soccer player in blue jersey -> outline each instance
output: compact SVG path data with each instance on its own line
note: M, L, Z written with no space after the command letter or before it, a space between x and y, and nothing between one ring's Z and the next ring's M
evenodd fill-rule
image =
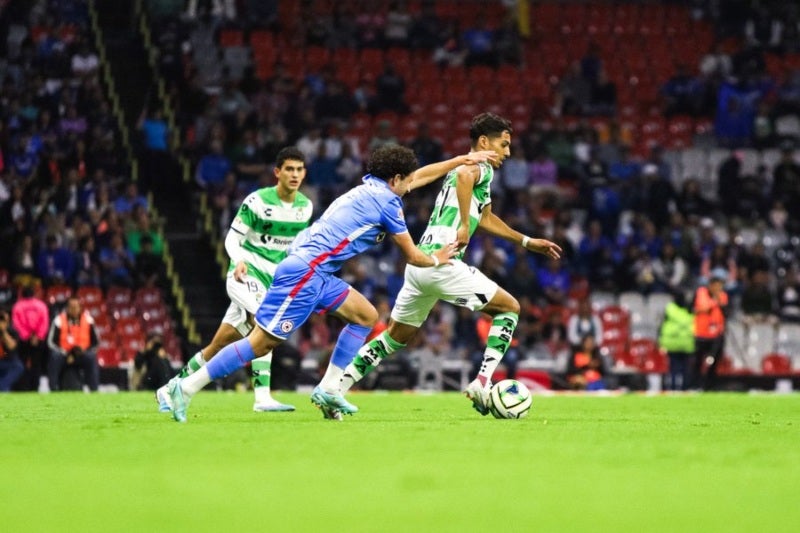
M379 318L376 309L364 296L334 275L348 259L383 241L388 233L410 265L425 268L447 263L457 250L456 242L444 245L431 254L424 253L415 246L406 228L401 197L409 191L426 185L459 166L481 163L496 158L494 151L475 152L417 169L416 157L410 149L391 144L376 149L371 155L363 185L354 188L333 202L313 225L299 234L291 246L288 256L279 264L272 282L256 314L256 328L245 338L226 347L194 374L170 383L168 391L174 420L185 423L187 408L192 396L212 380L223 377L276 347L307 320L312 312L326 312L342 318L347 324L340 334L321 384L337 385L344 371ZM318 386L312 395L312 401L321 408L326 418L341 418L341 413L353 414L355 408L346 403L331 405L331 397Z

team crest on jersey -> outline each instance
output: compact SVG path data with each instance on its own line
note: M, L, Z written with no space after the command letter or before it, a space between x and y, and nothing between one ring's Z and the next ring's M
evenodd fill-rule
M281 331L284 333L289 333L293 328L293 322L289 320L284 320L286 321L281 322L280 327Z
M376 237L376 243L380 243L385 239L386 233L387 232L380 232Z

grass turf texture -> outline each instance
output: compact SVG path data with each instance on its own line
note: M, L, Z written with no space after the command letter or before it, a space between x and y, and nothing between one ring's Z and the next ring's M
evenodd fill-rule
M536 397L529 417L519 421L480 417L460 394L351 394L361 412L341 423L323 420L306 395L279 393L275 397L299 406L295 413L252 413L252 395L202 393L193 400L187 424L178 424L158 411L150 393L2 395L0 460L3 531L466 531L739 531L796 531L800 520L797 498L800 478L800 396L714 394L682 396Z

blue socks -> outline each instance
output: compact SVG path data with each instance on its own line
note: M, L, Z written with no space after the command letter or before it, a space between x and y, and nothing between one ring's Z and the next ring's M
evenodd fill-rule
M227 346L213 357L206 365L209 375L212 380L220 378L225 376L244 366L248 362L253 360L256 356L251 346L248 338L245 338Z
M331 363L341 369L346 368L349 363L353 360L358 351L361 347L372 328L365 326L353 324L348 324L341 332L338 338L331 357Z

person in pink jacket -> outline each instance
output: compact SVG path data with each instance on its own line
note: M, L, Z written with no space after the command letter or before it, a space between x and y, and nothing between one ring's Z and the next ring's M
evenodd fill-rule
M47 359L47 346L46 341L50 320L48 307L45 302L35 296L34 287L27 286L22 291L21 296L13 306L11 316L12 324L19 336L20 341L18 350L26 368L26 375L21 378L19 383L27 390L36 390L39 385L39 380L46 367Z

